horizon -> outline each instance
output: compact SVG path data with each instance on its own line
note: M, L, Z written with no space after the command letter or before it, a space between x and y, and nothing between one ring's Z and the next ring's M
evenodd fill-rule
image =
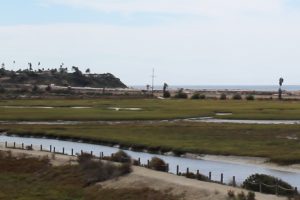
M221 0L172 0L155 1L119 0L113 2L105 0L30 0L23 2L13 0L8 2L2 2L3 11L0 20L0 62L6 63L8 67L15 60L17 65L12 69L17 70L19 65L26 66L28 62L36 63L40 62L49 66L59 66L63 61L68 67L77 66L82 69L89 68L96 73L112 73L127 85L145 85L151 83L152 68L156 68L156 82L166 82L173 85L272 85L278 82L279 77L284 77L286 85L296 85L300 84L298 77L300 62L298 53L300 49L300 29L298 25L300 21L300 3L295 0L229 0L225 2Z

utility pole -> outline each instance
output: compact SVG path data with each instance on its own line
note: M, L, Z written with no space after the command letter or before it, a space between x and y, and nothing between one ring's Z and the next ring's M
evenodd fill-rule
M155 74L155 70L153 67L152 74L152 97L154 94L154 84Z

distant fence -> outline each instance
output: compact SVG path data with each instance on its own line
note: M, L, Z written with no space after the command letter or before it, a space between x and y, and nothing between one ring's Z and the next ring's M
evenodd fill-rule
M224 174L222 173L221 172L219 181L212 180L212 172L209 172L207 179L199 178L201 174L200 173L198 169L196 173L196 174L190 172L189 168L186 168L185 172L184 173L180 171L180 167L178 164L176 167L176 175L180 176L184 176L188 178L197 179L203 181L211 182L225 185L224 180ZM275 195L279 195L279 190L288 191L294 192L294 194L298 194L298 190L296 186L294 189L292 189L284 188L277 184L278 185L270 185L262 183L255 183L253 182L249 184L260 186L259 187L259 192L262 193L264 192L263 187L275 188ZM73 147L71 150L71 154L67 154L64 147L59 151L54 146L50 145L49 144L49 149L44 148L43 145L39 145L37 150L44 152L47 152L56 154L72 156L76 156L79 154L75 154ZM18 145L14 141L10 147L7 141L5 143L5 148L9 149L30 150L34 150L33 146L32 144L24 146L24 142ZM107 160L112 157L113 157L114 154L107 156L104 155L104 152L99 152L98 156L94 154L93 150L89 152L85 152L81 149L80 154L88 153L92 156L101 160ZM150 170L150 162L148 159L146 164L142 164L140 159L139 157L136 161L135 159L134 165L149 168ZM235 187L237 187L236 178L234 175L229 185ZM169 173L169 165L168 162L165 166L160 166L166 168L165 172Z

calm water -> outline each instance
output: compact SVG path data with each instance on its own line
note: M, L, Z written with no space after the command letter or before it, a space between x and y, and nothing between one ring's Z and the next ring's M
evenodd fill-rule
M256 165L246 164L235 164L223 162L215 161L209 161L185 158L169 156L149 154L149 153L136 152L125 150L131 157L136 159L141 158L141 163L144 164L154 156L160 157L168 163L170 167L170 172L176 173L176 166L179 165L181 172L185 172L186 168L189 167L190 171L195 173L198 169L203 175L208 175L209 172L212 172L212 179L218 181L220 180L220 174L224 172L224 180L227 182L231 181L233 176L236 176L237 183L242 183L248 176L252 174L259 173L271 175L282 179L283 180L288 182L294 186L300 188L300 173L290 172L275 170L260 166ZM3 135L0 135L0 142L3 143L6 141L12 145L13 141L19 144L23 143L27 145L33 144L35 146L43 145L43 149L49 149L50 144L51 145L56 148L56 151L61 151L64 146L66 154L71 154L71 150L73 147L75 153L80 153L82 149L83 151L88 152L93 151L94 155L98 155L102 152L104 152L104 155L110 155L120 149L117 148L104 146L84 143L57 140L51 139L33 138L15 137Z
M170 84L169 89L174 90L176 90L180 88L188 89L201 90L233 90L252 91L278 91L278 85L247 85L199 85L200 86L192 85L171 85ZM300 91L300 85L284 85L282 88L283 90L292 91ZM137 89L146 89L146 86L130 86ZM155 89L162 89L163 86L162 85L159 85L155 86Z

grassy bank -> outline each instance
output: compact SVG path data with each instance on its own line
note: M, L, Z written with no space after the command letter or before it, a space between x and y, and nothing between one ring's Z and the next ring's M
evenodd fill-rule
M158 125L85 125L70 126L66 125L38 125L34 126L30 125L1 125L0 129L5 130L12 134L48 136L53 137L82 139L86 141L109 144L120 144L125 147L132 147L138 150L147 149L153 151L173 151L179 154L185 152L209 154L224 155L251 156L257 156L270 158L272 162L276 162L282 164L300 163L300 144L298 138L300 138L300 125L255 125L233 124L186 123L182 124L162 123Z
M139 120L184 118L191 117L202 117L213 116L218 118L237 119L281 119L285 120L292 119L300 119L300 103L296 101L277 101L273 100L255 101L240 101L228 100L224 101L218 100L182 100L134 99L113 100L105 99L92 99L88 100L4 100L0 101L0 120L26 120L30 121L65 120L82 120L86 121L91 120ZM118 111L111 109L112 108L139 108L142 110L130 110L122 109ZM30 106L40 106L55 107L51 109L39 108L30 108ZM220 116L214 114L224 112L232 113L232 115ZM6 107L7 106L26 106L22 108ZM71 107L92 107L78 109Z

